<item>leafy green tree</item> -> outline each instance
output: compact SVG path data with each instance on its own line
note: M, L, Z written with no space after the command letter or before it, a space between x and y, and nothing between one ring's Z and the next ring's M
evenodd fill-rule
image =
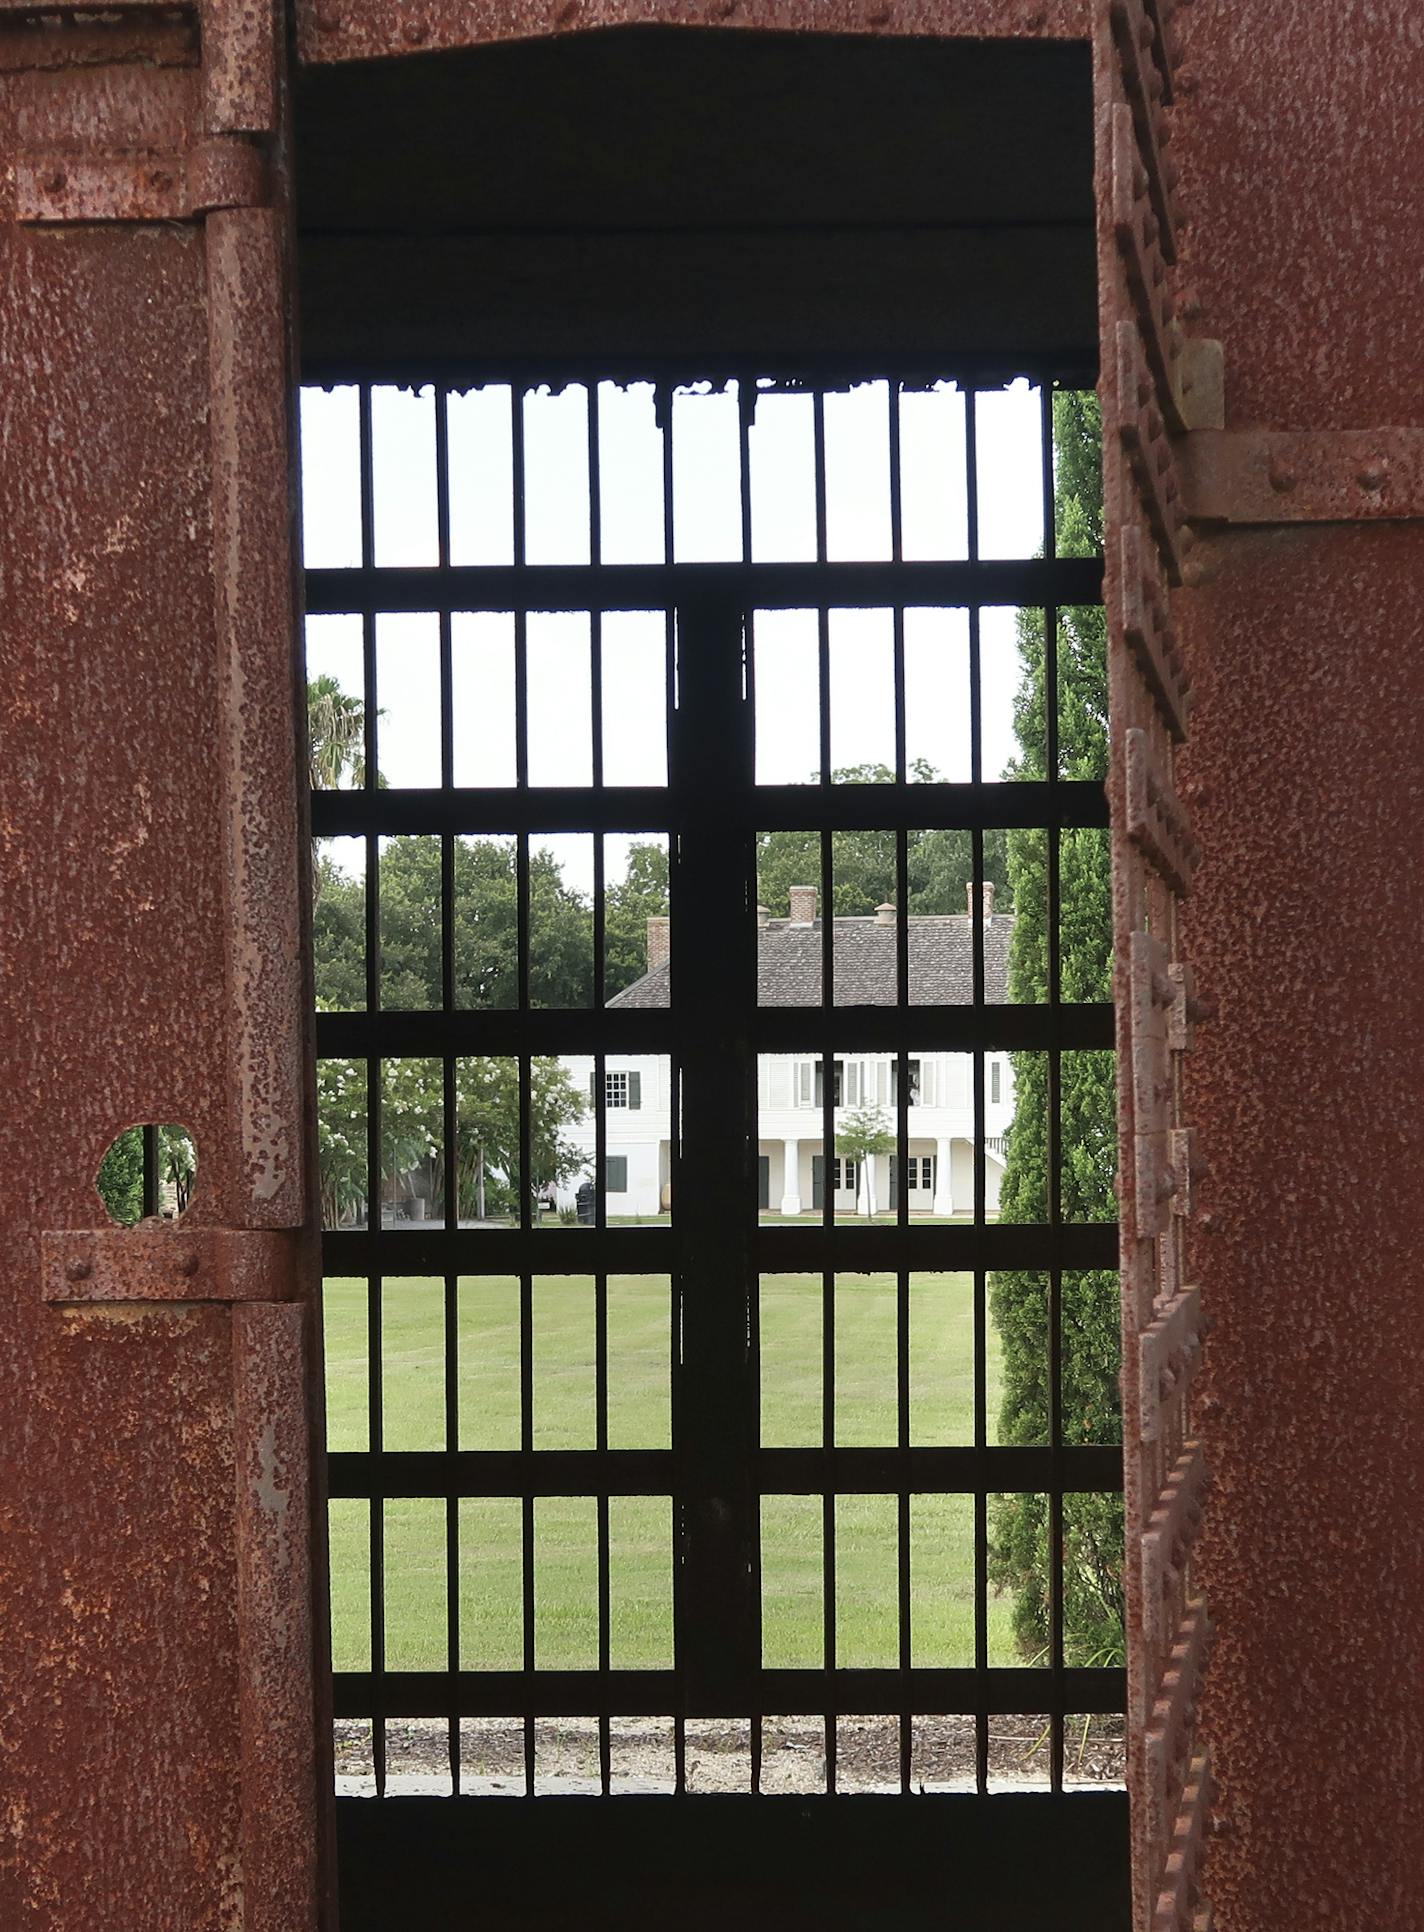
M452 850L455 1001L462 1008L510 1008L518 1003L516 854L512 843L495 839L456 839ZM430 1010L442 1005L441 842L434 837L398 836L387 841L380 860L381 1002L389 1010ZM566 884L556 858L538 847L530 855L530 998L539 1006L588 1006L593 998L593 914L587 897ZM316 985L319 1002L331 1010L358 1010L365 1005L364 885L339 870L323 852L316 861L319 889L313 915Z
M1061 1424L1065 1443L1120 1444L1118 1280L1112 1271L1069 1273L1062 1278ZM1111 1663L1123 1655L1122 1510L1120 1497L1069 1496L1064 1499L1064 1643L1068 1664ZM1114 1220L1115 1083L1112 1053L1065 1053L1061 1063L1061 1212L1065 1222ZM1004 1347L999 1440L1008 1445L1047 1443L1049 1436L1049 1321L1047 1276L1006 1270L990 1278L991 1310ZM1099 829L1060 833L1060 981L1064 1001L1096 1001L1111 998L1111 901L1107 838ZM1060 776L1101 781L1107 759L1106 627L1102 607L1061 611L1057 635ZM1090 556L1102 550L1101 427L1094 396L1062 391L1054 396L1055 496L1059 552ZM1049 1641L1049 1517L1043 1497L1010 1495L994 1506L991 1574L997 1586L1013 1590L1015 1633L1026 1654L1039 1654ZM1001 1193L1001 1217L1016 1223L1048 1220L1048 1056L1014 1054L1015 1108ZM1042 1002L1048 993L1047 833L1031 829L1009 833L1007 859L1017 915L1009 960L1009 999ZM1043 616L1025 612L1018 630L1023 673L1016 710L1017 776L1031 780L1047 775Z
M134 1225L142 1218L144 1169L143 1129L135 1127L116 1137L104 1156L95 1183L111 1219L123 1225ZM176 1213L181 1214L188 1206L197 1172L196 1149L186 1129L175 1125L162 1125L157 1132L157 1179L173 1188Z
M845 1112L835 1139L836 1152L842 1157L855 1160L861 1178L857 1206L868 1219L876 1212L872 1157L893 1154L896 1144L895 1137L886 1115L879 1107L866 1106Z
M913 915L964 913L967 907L966 888L973 876L971 835L967 830L910 831L907 841L908 912ZM893 831L855 830L832 835L833 917L862 917L872 915L879 904L897 900L896 841ZM776 917L787 917L792 885L821 886L820 838L816 832L789 830L757 835L757 888L759 901ZM997 885L999 909L1009 909L1009 883L1004 832L988 831L984 840L984 877ZM886 783L894 773L884 765L865 764L838 769L832 776L837 783ZM909 768L913 782L936 783L939 773L921 759Z
M482 1219L511 1211L517 1202L520 1170L518 1063L513 1057L472 1057L456 1060L454 1166L459 1218ZM443 1075L440 1061L410 1058L383 1061L381 1099L381 1198L443 1202L447 1184L443 1148ZM326 1058L318 1063L319 1160L324 1223L330 1227L357 1223L368 1209L367 1089L364 1062ZM531 1061L531 1189L534 1194L551 1182L564 1183L581 1170L586 1158L564 1131L582 1117L587 1102L558 1058L541 1055Z
M143 1215L143 1151L141 1130L136 1128L117 1136L104 1155L96 1179L97 1189L112 1220L123 1225L134 1225Z
M365 1005L364 936L364 892L362 882L341 870L318 843L314 856L313 946L318 1003L329 1010L348 1011L359 1010Z
M665 845L639 841L629 846L626 878L607 887L605 894L605 982L607 998L611 998L641 977L647 968L647 918L666 915L669 910L669 858Z

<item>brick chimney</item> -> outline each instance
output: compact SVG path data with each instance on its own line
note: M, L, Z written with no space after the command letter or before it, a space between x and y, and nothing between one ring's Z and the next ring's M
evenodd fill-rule
M758 928L765 928L769 925L770 915L769 909L759 902L756 907L756 919Z
M896 908L892 903L886 902L877 906L875 913L876 925L883 927L894 927L896 923Z
M815 887L792 885L789 890L790 920L792 924L810 925L814 923L816 916L817 892Z
M995 882L986 880L982 882L983 919L986 924L991 923L994 913L996 889ZM967 911L972 919L974 908L973 881L966 881Z
M670 918L665 915L647 917L647 970L651 971L668 960L670 949Z

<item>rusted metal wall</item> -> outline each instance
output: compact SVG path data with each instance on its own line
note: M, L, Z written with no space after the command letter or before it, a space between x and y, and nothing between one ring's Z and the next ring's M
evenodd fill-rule
M1347 493L1371 496L1351 464L1307 511L1349 520L1204 534L1179 616L1198 694L1185 782L1203 857L1186 924L1193 959L1220 1016L1200 1033L1187 1081L1210 1167L1193 1244L1193 1268L1214 1319L1199 1408L1214 1480L1202 1564L1219 1636L1204 1713L1220 1788L1210 1887L1222 1932L1309 1925L1353 1928L1424 1925L1418 1714L1424 1666L1424 1548L1416 1532L1424 1456L1424 1334L1417 1319L1424 1254L1424 984L1417 949L1424 918L1424 687L1418 669L1424 526L1356 522ZM1193 197L1183 282L1198 327L1224 342L1228 430L1371 431L1424 425L1424 222L1424 21L1407 9L1296 0L1194 0L1178 23L1191 91L1178 110L1178 154ZM1279 469L1273 485L1288 516L1296 485Z
M1176 627L1193 543L1179 474L1213 352L1183 329L1176 292L1178 266L1192 202L1175 157L1177 70L1174 0L1103 0L1096 23L1095 56L1105 555L1118 1078L1128 1762L1135 1932L1206 1932L1206 1827L1212 1795L1211 1753L1197 1721L1213 1629L1194 1560L1208 1473L1192 1400L1205 1332L1200 1289L1186 1263L1199 1156L1183 1083L1199 1014L1183 919L1198 855L1176 784L1193 705L1188 671Z
M6 1103L0 1115L0 1925L117 1932L291 1932L316 1924L320 1803L315 1741L307 1368L310 1282L303 1065L283 223L272 162L278 115L276 14L215 4L203 16L28 17L0 9L0 661L0 980ZM181 1227L110 1228L93 1183L102 1153L122 1128L181 1120L197 1141L199 1182Z
M359 59L631 25L662 25L812 33L1087 39L1090 33L1092 0L297 0L298 46L303 62Z

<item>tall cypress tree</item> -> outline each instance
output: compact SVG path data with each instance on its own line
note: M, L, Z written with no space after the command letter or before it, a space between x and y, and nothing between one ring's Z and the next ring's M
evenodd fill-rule
M1119 1291L1115 1272L1065 1273L1061 1288L1061 1426L1066 1444L1120 1444L1122 1437L1119 1386ZM1064 1657L1069 1665L1117 1663L1122 1657L1122 1503L1117 1496L1071 1495L1063 1499ZM1061 1213L1065 1223L1115 1219L1115 1082L1113 1054L1077 1052L1061 1058ZM1049 1299L1046 1274L1006 1270L990 1278L990 1306L1004 1350L999 1439L1005 1445L1047 1444L1050 1430ZM1060 986L1064 1002L1111 998L1111 898L1108 841L1101 829L1066 829L1059 834ZM1059 776L1102 781L1107 767L1106 622L1101 606L1060 611L1057 632ZM1015 1635L1025 1655L1038 1656L1050 1636L1050 1512L1043 1496L1005 1496L993 1503L990 1574L996 1586L1013 1591ZM1095 555L1102 550L1101 423L1093 394L1063 391L1053 398L1056 521L1058 554ZM1022 1223L1048 1219L1048 1062L1043 1053L1014 1054L1015 1108L1001 1193L1001 1220ZM1050 834L1041 829L1009 833L1008 864L1016 917L1009 962L1009 999L1042 1003L1049 993L1047 894ZM1018 628L1023 677L1016 707L1017 777L1039 780L1047 775L1044 613L1025 612Z

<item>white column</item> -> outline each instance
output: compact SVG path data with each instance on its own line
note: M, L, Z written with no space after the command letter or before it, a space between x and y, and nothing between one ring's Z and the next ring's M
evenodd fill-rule
M936 1139L935 1170L935 1180L932 1211L937 1215L951 1215L953 1210L951 1143L949 1138L941 1137Z
M783 1215L798 1215L803 1211L799 1191L799 1139L785 1139L783 1143L784 1168L783 1175L783 1189L780 1210Z

